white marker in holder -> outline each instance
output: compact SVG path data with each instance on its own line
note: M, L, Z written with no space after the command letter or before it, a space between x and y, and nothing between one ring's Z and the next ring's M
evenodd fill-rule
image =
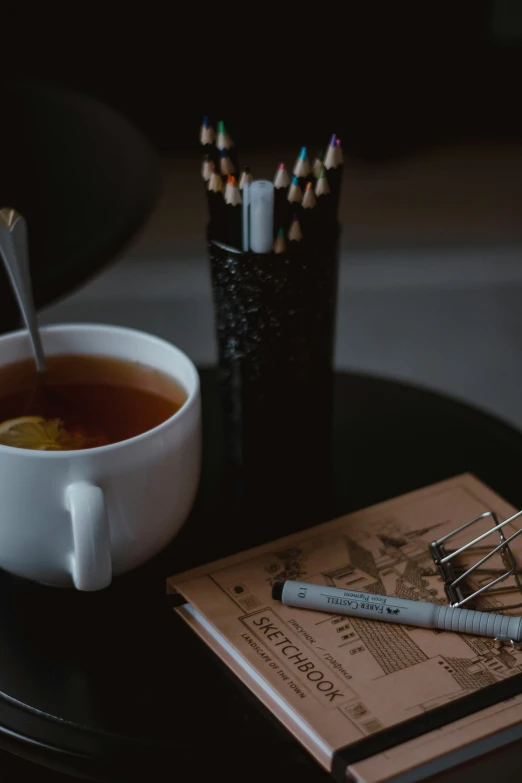
M249 185L250 229L249 233L250 245L250 249L256 253L267 253L272 250L273 242L274 187L272 182L265 180L256 180Z

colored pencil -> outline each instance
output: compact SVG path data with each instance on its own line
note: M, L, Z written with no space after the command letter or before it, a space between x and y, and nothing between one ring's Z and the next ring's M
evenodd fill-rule
M340 197L342 175L343 171L342 154L342 150L337 144L337 137L333 133L324 160L324 167L327 175L332 197L332 205L335 216L337 216Z
M203 179L205 183L208 183L211 175L215 170L215 165L208 152L204 157L202 164L201 174Z
M223 121L219 121L217 125L216 146L220 154L224 150L226 150L234 166L234 172L239 169L237 150L231 137L227 130Z
M312 168L312 172L315 178L318 179L320 175L321 171L323 167L323 159L324 153L321 149L318 153L314 161Z
M291 223L288 235L289 244L295 248L295 244L300 243L303 238L303 235L301 229L300 224L297 218L298 217L294 217Z
M215 138L215 133L213 128L209 121L208 117L205 115L200 131L200 141L201 145L205 148L209 148L214 144Z
M284 163L280 163L274 178L274 196L275 200L274 213L274 226L276 231L278 227L283 227L286 232L289 225L291 212L287 197L290 180Z
M220 152L220 173L225 179L229 176L235 173L235 167L230 157L226 148L222 148Z
M215 139L216 137L214 129L210 123L208 116L204 116L200 131L200 143L205 153L217 164L218 156L215 144Z
M329 233L335 231L340 198L344 159L341 142L334 133L325 152L318 151L312 163L305 146L301 147L290 177L283 162L278 167L273 181L272 202L269 207L269 235L273 231L272 253L282 254L291 249L327 241ZM218 121L216 132L205 116L200 129L200 142L205 152L201 168L209 208L211 236L246 252L254 247L250 235L252 215L250 204L250 189L261 185L262 180L254 180L249 167L244 167L240 175L237 160L237 149L223 121ZM265 248L268 244L263 241L261 245Z
M286 242L285 237L284 230L281 226L278 231L274 243L274 254L281 254L285 253L286 249Z
M308 182L306 186L301 204L300 215L300 224L305 239L311 238L315 228L315 217L316 197L314 193L312 182Z
M295 205L301 203L303 194L300 186L298 177L294 175L292 179L288 193L287 199L290 204Z
M305 178L309 174L310 170L310 166L307 155L307 151L306 147L302 147L299 155L294 166L293 175L299 178Z
M240 180L239 185L240 190L242 190L246 184L251 184L253 180L252 175L248 166L243 169Z

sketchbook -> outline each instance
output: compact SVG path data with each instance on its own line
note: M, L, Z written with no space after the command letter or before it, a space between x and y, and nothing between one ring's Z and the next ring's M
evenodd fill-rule
M429 543L485 511L495 511L502 521L517 511L474 476L465 474L169 578L167 591L177 596L175 610L182 618L335 779L375 783L416 779L461 762L522 736L522 653L489 639L293 608L271 599L272 583L291 579L417 600L448 602L429 551ZM522 563L522 536L514 541L513 551ZM489 607L502 611L501 597L486 598ZM484 519L484 531L491 522Z

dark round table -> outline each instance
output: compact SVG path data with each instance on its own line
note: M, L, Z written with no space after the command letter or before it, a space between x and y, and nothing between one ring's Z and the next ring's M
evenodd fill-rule
M119 578L108 590L90 595L47 588L4 574L0 575L0 772L2 783L18 780L25 771L34 783L66 781L69 774L113 781L205 780L224 769L226 781L326 781L331 779L229 673L174 613L165 592L165 576L285 534L296 527L296 520L288 520L288 529L268 516L264 527L255 527L228 507L223 488L223 446L215 372L202 369L204 456L202 484L193 513L177 539L159 556L135 572ZM522 508L522 434L486 414L442 396L385 379L340 373L336 379L334 444L335 512L343 514L469 470L516 506Z

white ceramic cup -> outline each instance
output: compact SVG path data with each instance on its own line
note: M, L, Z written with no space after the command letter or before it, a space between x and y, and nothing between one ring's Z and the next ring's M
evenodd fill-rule
M134 330L104 325L64 324L41 329L43 345L47 355L97 355L139 362L159 370L175 379L187 392L187 400L178 412L157 427L125 441L93 449L63 452L26 450L0 445L0 567L14 574L53 586L73 586L80 590L93 591L109 586L113 576L133 569L160 551L178 532L190 512L199 483L201 456L201 419L199 378L195 366L180 350L159 338ZM27 331L0 336L0 367L32 356Z

